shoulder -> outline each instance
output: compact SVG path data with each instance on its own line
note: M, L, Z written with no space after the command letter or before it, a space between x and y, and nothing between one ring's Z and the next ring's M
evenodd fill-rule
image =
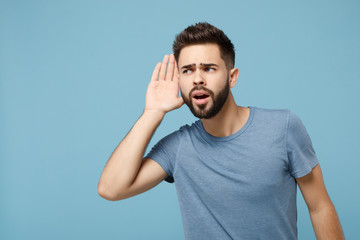
M293 135L299 138L303 137L304 138L308 138L307 130L305 126L302 121L298 115L291 111L289 111L287 121L287 135Z
M268 108L254 107L250 107L253 108L257 115L261 115L261 116L274 118L279 117L284 117L286 118L291 111L288 109L284 109Z
M278 131L285 132L285 134L296 134L300 132L305 132L305 127L302 121L298 115L289 109L273 109L265 108L253 107L254 113L254 119L256 126L262 129L266 129L278 132Z
M279 130L278 127L284 129L285 126L285 129L288 123L289 116L292 112L288 109L275 109L265 108L255 107L251 107L253 111L254 119L255 122L257 126L271 127L275 130Z
M162 144L166 142L169 143L169 142L173 143L174 142L178 143L184 138L189 135L193 132L198 130L200 126L199 123L200 120L195 122L190 125L186 124L182 126L177 130L167 135L160 140L160 141Z
M291 110L289 109L272 109L268 108L252 107L254 111L258 117L269 119L274 119L278 120L282 119L286 121L287 123L291 122L292 123L297 123L301 122L301 120L299 116Z
M197 131L201 125L200 120L198 120L190 124L186 124L182 126L176 131L174 133L181 135L192 132Z

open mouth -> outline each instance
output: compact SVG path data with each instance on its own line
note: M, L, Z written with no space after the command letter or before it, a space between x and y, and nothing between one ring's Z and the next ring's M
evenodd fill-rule
M199 95L195 95L194 98L197 99L204 99L208 97L209 97L209 95L203 94Z
M205 91L203 90L196 90L198 91L194 91L192 95L193 99L195 103L195 104L202 105L206 104L209 100L210 95Z

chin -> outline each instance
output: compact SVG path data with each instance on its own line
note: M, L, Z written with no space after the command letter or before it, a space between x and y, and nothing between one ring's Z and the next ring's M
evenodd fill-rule
M206 106L202 109L197 106L190 108L190 109L194 116L200 119L210 119L216 115L217 113L217 112L215 113L212 108L212 104L211 106Z

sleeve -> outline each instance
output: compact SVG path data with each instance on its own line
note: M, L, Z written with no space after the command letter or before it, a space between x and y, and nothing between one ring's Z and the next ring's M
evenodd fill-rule
M286 145L289 164L289 170L291 174L294 178L299 178L304 176L311 172L314 167L318 164L318 160L315 152L313 148L311 140L309 136L305 127L300 119L297 115L290 111L289 110L288 118L286 138Z
M164 180L170 183L174 183L173 173L174 167L174 163L176 159L176 155L179 144L179 131L177 131L160 140L156 145L154 145L150 152L146 155L146 158L149 158L153 160L159 164L164 170L167 173L168 177Z

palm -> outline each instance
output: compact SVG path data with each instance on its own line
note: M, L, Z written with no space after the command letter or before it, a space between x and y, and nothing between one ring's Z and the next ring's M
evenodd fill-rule
M154 110L159 111L165 113L178 108L183 104L183 99L178 97L179 87L179 81L176 63L173 55L170 56L166 55L162 63L158 63L155 68L152 76L151 81L148 87L146 95L146 101L145 110ZM169 66L167 66L169 62Z

